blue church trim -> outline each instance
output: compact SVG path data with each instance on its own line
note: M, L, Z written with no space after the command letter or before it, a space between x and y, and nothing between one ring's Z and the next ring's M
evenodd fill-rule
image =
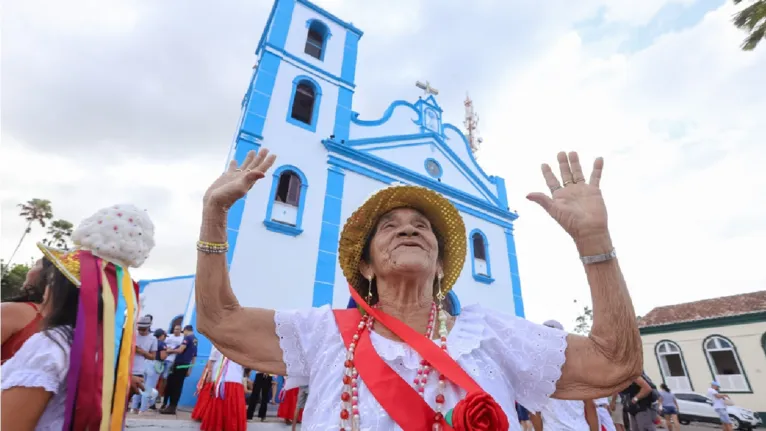
M342 208L342 201L345 179L345 174L342 169L330 166L328 170L327 180L319 243L312 302L312 306L317 307L328 304L332 305L334 291L338 244L341 226Z
M406 107L411 109L417 115L417 119L414 119L413 122L420 122L421 114L419 110L412 104L403 100L396 100L384 112L381 118L376 120L359 120L359 113L354 112L352 115L352 122L357 125L370 127L373 126L378 126L386 123L391 117L394 111L398 107Z
M360 165L353 162L330 155L328 159L328 163L333 166L337 166L381 182L385 184L390 184L396 182L402 182L402 178L395 178L388 175ZM473 216L505 228L512 228L512 223L492 216L487 213L462 204L453 198L448 197L451 203L460 211ZM418 182L412 182L413 184L424 185Z
M271 52L279 55L294 66L302 69L308 73L316 74L317 78L325 80L335 85L342 84L351 88L355 88L355 84L344 79L306 61L282 49L268 43L264 46L269 49L265 52Z
M344 81L354 83L355 81L355 75L357 59L357 53L358 45L361 35L353 32L347 32L344 43L344 53L341 68L341 79Z
M352 113L353 90L343 87L338 87L338 96L335 120L333 131L336 140L343 141L349 139L350 128L353 112ZM340 80L354 84L357 59L357 49L360 35L349 31L346 35L344 42L344 48Z
M273 171L272 185L267 206L265 219L263 223L268 230L292 236L297 236L303 232L302 223L308 186L307 178L301 170L292 165L283 165ZM294 172L300 179L301 183L299 201L296 218L296 225L294 226L278 222L272 220L272 213L278 186L281 175L286 172Z
M258 56L265 45L266 41L271 29L271 25L274 18L275 12L280 1L274 1L265 25L263 32L256 48L255 55Z
M292 89L289 107L288 108L286 120L289 123L310 131L315 133L319 116L319 111L321 107L322 90L320 85L315 80L308 76L304 75L300 75L295 77L292 83ZM314 100L313 104L311 124L307 124L292 117L292 111L298 85L302 83L307 84L313 87L314 93Z
M455 188L433 180L428 176L416 173L408 169L399 166L374 155L359 151L330 139L322 141L326 148L332 153L336 153L353 159L358 162L390 174L395 175L405 180L422 186L431 188L443 195L457 199L474 206L481 210L511 222L518 218L518 215L483 201L476 197ZM504 224L510 226L510 222Z
M363 32L352 24L344 21L322 8L314 4L307 0L297 0L297 2L318 13L322 15L337 24L356 34L360 37L363 35Z
M486 284L490 284L495 281L492 277L490 258L490 252L488 238L480 229L474 229L469 233L468 238L470 249L470 254L472 265L472 273L474 280ZM477 234L481 236L483 241L485 256L485 260L487 268L487 274L481 274L476 272L476 261L473 237Z
M326 52L327 45L327 41L331 38L332 34L329 28L325 23L320 20L315 18L310 18L306 23L307 32L313 30L320 34L322 38L322 44L320 48L320 56L319 61L324 61L324 57ZM308 38L307 41L308 44Z
M515 314L519 317L525 317L524 304L521 289L518 263L514 236L512 227L504 229L508 250L509 266L511 275L512 289L514 302Z
M295 0L276 0L267 22L264 35L269 34L265 39L262 37L256 52L257 55L262 49L266 42L277 49L284 49L292 18L295 4Z
M455 167L467 181L476 187L477 191L489 201L494 204L503 209L508 209L507 205L502 206L500 199L478 178L448 145L441 136L433 132L426 132L417 134L397 135L358 139L349 141L348 145L352 147L364 147L358 150L368 152L380 149L393 149L397 148L421 145L431 145L437 148ZM373 147L368 147L369 144L392 143L389 145L381 145ZM426 140L414 143L404 141L411 141L414 140Z

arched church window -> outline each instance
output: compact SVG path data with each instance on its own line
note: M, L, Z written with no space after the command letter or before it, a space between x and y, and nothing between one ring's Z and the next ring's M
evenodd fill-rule
M304 52L309 55L323 62L323 60L326 49L326 44L330 34L329 29L325 24L320 21L315 19L311 19L307 23L308 30Z
M300 195L300 186L301 184L300 179L293 171L285 171L280 175L275 200L278 202L284 203L290 206L298 207Z
M306 124L311 124L313 113L315 94L312 86L302 81L297 87L293 103L291 117Z
M290 165L284 165L274 170L271 193L264 224L269 230L295 236L302 232L302 220L308 183L305 176L297 167Z
M319 103L321 96L321 89L316 81L306 76L299 76L293 82L293 88L290 105L288 112L287 121L294 124L311 131L316 131L316 126L318 115Z
M475 229L469 234L469 239L472 262L473 276L475 280L488 284L494 281L491 276L491 270L489 256L489 245L486 237L482 231Z
M692 391L691 382L686 367L682 351L679 345L671 341L661 341L656 345L655 352L660 366L660 370L664 381L672 391Z
M711 335L703 341L703 349L714 380L720 383L722 392L750 392L751 389L738 354L734 345L728 338L718 335Z

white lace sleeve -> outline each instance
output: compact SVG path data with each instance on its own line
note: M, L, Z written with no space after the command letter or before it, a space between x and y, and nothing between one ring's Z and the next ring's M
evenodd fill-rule
M531 411L539 411L556 389L556 384L561 376L561 369L566 359L565 352L567 345L567 332L540 325L512 315L484 309L488 328L497 337L492 344L497 346L500 354L497 359L516 395L516 401Z
M15 355L2 366L2 382L0 386L2 390L18 387L40 387L51 393L56 394L65 381L68 372L69 354L69 343L57 332L49 330L49 334L57 340L59 345L45 334L38 333L29 338Z
M275 316L276 331L283 354L283 360L286 366L288 382L285 389L308 385L312 366L316 363L316 359L326 344L333 336L339 339L339 335L332 311L328 305L323 307L288 311L276 311Z

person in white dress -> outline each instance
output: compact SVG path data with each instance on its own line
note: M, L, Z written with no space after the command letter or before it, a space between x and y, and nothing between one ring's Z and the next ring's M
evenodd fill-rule
M513 400L537 412L553 397L564 400L599 398L623 387L642 372L642 349L632 304L609 236L606 208L599 188L603 159L596 159L589 182L585 179L576 153L557 154L563 185L545 164L542 173L552 195L533 193L526 197L540 205L574 239L592 291L594 323L590 337L577 336L478 305L465 306L457 317L443 309L446 295L457 281L465 263L467 234L462 216L448 199L432 190L417 186L395 185L376 192L347 219L340 235L338 257L351 294L362 310L333 310L327 306L291 311L241 307L232 291L227 270L227 210L250 190L276 160L264 147L249 154L240 166L232 160L227 171L210 186L204 197L195 286L198 327L226 356L245 366L279 375L289 375L288 387L310 386L302 429L307 430L427 430L519 429ZM273 265L269 262L253 262L255 274L259 265ZM289 291L290 286L268 286Z
M137 317L139 312L138 285L131 279L128 268L141 266L154 246L154 227L146 212L131 205L116 205L101 210L81 223L71 236L76 248L72 250L57 250L42 244L37 245L53 265L44 276L47 283L43 305L45 318L42 331L29 338L16 355L2 366L2 430L123 429L129 395L144 389L141 375L132 376Z
M617 431L615 424L612 418L611 412L609 408L610 404L610 397L603 397L597 399L593 401L596 406L596 410L601 431Z
M551 398L542 408L539 412L531 417L533 423L539 429L557 431L585 431L589 430L593 431L600 430L599 423L599 419L595 405L592 400L563 400ZM543 323L544 326L564 331L563 325L559 322L555 320L549 320Z

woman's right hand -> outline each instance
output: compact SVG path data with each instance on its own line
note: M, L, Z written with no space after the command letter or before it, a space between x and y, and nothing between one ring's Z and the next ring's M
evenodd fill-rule
M231 161L227 170L209 187L204 196L203 201L206 206L210 205L217 209L227 210L239 199L245 196L255 183L257 181L265 176L265 172L272 166L276 158L275 154L270 155L268 149L262 147L256 155L255 151L250 151L243 162L239 167L235 159Z

